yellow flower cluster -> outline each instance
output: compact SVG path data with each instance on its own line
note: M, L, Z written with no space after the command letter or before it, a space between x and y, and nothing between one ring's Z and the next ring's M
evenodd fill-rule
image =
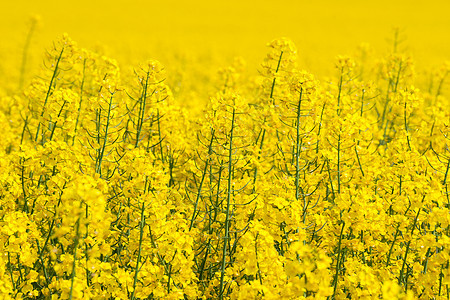
M26 85L21 77L20 90L7 90L1 95L0 124L3 130L0 151L0 299L387 299L448 299L450 279L450 114L447 90L450 67L448 63L434 73L429 86L422 87L410 56L394 52L379 60L362 57L338 56L336 62L335 77L320 81L299 66L296 46L288 39L277 39L270 43L258 75L247 75L245 62L240 58L217 72L213 87L202 87L211 94L200 115L187 109L177 99L168 83L164 67L154 59L124 71L115 60L81 48L65 34L47 53L42 71Z

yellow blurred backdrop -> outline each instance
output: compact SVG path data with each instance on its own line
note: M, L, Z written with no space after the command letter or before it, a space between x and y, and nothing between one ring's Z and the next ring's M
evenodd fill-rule
M274 38L287 37L293 40L298 48L300 62L304 68L318 75L328 74L333 68L335 56L339 54L352 54L361 43L367 43L378 53L383 54L392 48L393 28L399 27L403 50L411 52L417 63L418 69L438 65L450 58L450 0L430 1L334 1L328 0L306 1L302 0L254 1L216 1L192 0L188 1L174 0L155 1L149 0L116 1L92 0L64 1L44 0L34 1L17 0L13 1L1 1L0 8L0 65L11 64L19 65L29 26L30 15L39 15L41 20L31 40L30 52L40 53L65 31L81 46L92 49L100 49L120 62L135 62L150 58L157 59L170 68L176 56L180 62L187 56L206 61L211 61L211 67L234 56L242 56L251 68L256 70L266 51L265 45ZM40 64L38 56L30 56L30 67Z

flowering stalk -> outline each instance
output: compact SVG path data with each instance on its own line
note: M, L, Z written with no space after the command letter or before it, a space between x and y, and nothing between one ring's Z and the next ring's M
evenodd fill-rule
M225 231L223 239L224 239L222 251L221 274L220 281L219 296L221 300L223 299L225 290L224 285L224 280L226 264L227 250L228 242L230 238L229 235L230 220L231 214L230 216L231 200L232 192L231 188L232 178L233 154L233 135L235 119L235 109L233 106L230 135L228 142L229 143L228 156L228 169L227 198L225 222L224 227L225 225Z
M133 291L131 295L131 299L134 300L135 298L136 288L138 275L139 271L142 266L139 266L141 260L141 256L143 239L145 223L145 218L144 213L145 207L143 202L141 210L141 219L139 225L140 234L139 235L139 240L138 253L135 270L133 282Z
M40 115L40 117L43 117L46 107L48 100L54 88L54 82L59 71L59 65L61 61L65 48L64 45L63 45L57 58L55 64L52 75L46 94L45 98ZM35 142L37 142L39 136L41 124L40 120L35 135ZM42 138L42 143L43 145L44 141Z

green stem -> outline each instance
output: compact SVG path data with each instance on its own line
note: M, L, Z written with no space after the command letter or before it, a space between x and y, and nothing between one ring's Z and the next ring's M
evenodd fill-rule
M399 232L400 222L397 226L396 232L395 232L393 241L389 250L386 263L386 266L389 266L391 254L392 254L393 248L397 239L398 235L400 231Z
M301 144L300 133L300 128L301 106L303 89L301 87L297 110L296 131L296 146L295 161L296 165L295 182L296 192L295 196L297 201L298 201L300 196L299 193L299 183L300 171L299 158L301 149L300 142ZM306 204L304 201L303 207L304 209L306 208Z
M59 64L62 58L63 53L65 49L64 46L63 46L56 61L55 67L49 84L44 102L40 116L42 117L44 114L47 103L50 96L51 95L54 82L58 73L59 68ZM38 139L39 134L41 125L41 122L39 122L35 137L35 141L39 140Z
M81 108L83 100L84 85L85 81L85 77L86 63L87 59L85 58L83 61L83 72L81 84L80 89L80 95L78 109L77 117L75 125L74 134L72 141L72 146L73 146L75 142L75 138L78 128L79 121L81 113Z
M20 71L19 85L19 89L22 90L25 78L25 73L28 57L29 48L30 48L31 39L35 30L37 21L36 19L32 19L32 22L26 38L26 39L22 55L22 61Z
M337 156L337 172L338 190L338 194L342 193L341 192L341 172L340 168L341 148L341 136L339 133L338 138Z
M405 255L403 260L402 269L401 269L398 281L398 282L400 286L403 280L404 271L406 264L407 256L410 249L411 240L409 240L406 247ZM414 220L413 225L411 232L411 238L412 240L413 233L416 226L418 217L420 212L420 207Z
M72 270L71 279L71 285L70 289L69 298L71 300L73 299L73 292L74 282L76 274L76 268L77 250L79 242L79 232L80 222L80 218L78 218L76 222L76 234L74 246Z
M203 185L205 177L207 173L207 170L210 160L209 158L207 161L206 159L205 167L203 171L201 180L199 186L197 194L196 199L194 206L194 211L191 220L189 228L189 232L192 229L195 219L197 215L197 209L198 205L201 195ZM209 145L209 154L213 153L212 152L212 145L214 138L214 131L213 129Z
M142 94L139 100L139 114L137 128L135 146L135 148L137 148L139 143L141 131L142 131L143 124L145 117L145 112L147 96L148 84L149 79L150 75L150 70L148 70L146 74L146 78L145 82L143 86Z
M224 280L226 263L227 249L227 242L229 238L230 215L231 197L232 193L231 189L232 181L232 164L233 142L233 136L235 117L235 108L233 108L232 121L230 135L229 143L228 164L228 176L227 199L226 215L225 224L225 233L222 251L221 276L220 281L219 298L222 300L224 295Z
M113 97L114 93L113 95L112 93L109 101L107 114L106 118L105 131L103 138L103 144L100 149L99 148L98 155L96 161L96 173L100 174L101 177L101 167L108 139L109 129L110 129L111 113L112 109ZM101 113L99 113L98 116L98 126L101 126ZM98 136L100 139L101 132L100 134L100 129L99 127L97 134L98 132Z
M132 300L136 299L135 298L136 288L138 275L139 269L140 271L139 265L141 258L142 246L144 230L145 222L144 209L145 211L144 202L142 205L141 212L140 231L138 254L135 271L133 283L133 291L131 297Z
M10 252L8 250L7 256L8 254L8 267L10 274L10 279L13 286L13 290L16 290L16 287L15 282L13 276L12 265L10 256Z
M406 134L407 142L409 151L411 151L410 139L408 133L409 129L408 131L407 118L407 102L405 98L404 111L404 123Z
M258 276L261 286L263 285L261 274L260 266L259 263L258 258L258 254L257 239L259 235L259 233L257 233L255 237L255 251L256 261L258 272Z
M335 299L335 297L337 290L338 280L339 272L341 265L341 249L343 233L345 225L345 223L346 222L342 221L342 225L340 234L339 238L338 247L338 255L336 265L336 270L334 279L334 283L333 294L331 299Z
M340 102L341 98L342 89L343 81L343 68L341 68L340 72L340 76L338 88L338 94L337 99L338 103L337 108L337 114L339 117L341 110L340 105L342 104Z
M53 124L51 133L49 139L50 142L53 138L54 133L56 128L57 122L56 120ZM58 114L57 117L58 118L60 117L65 105L68 102L65 100L62 105Z
M446 71L446 72L441 79L439 83L435 97L435 102L437 99L441 94L441 90L444 82L446 78L449 73L449 71Z
M359 167L363 177L365 176L364 172L362 168L362 167L358 153L356 146L355 147L355 151Z
M270 99L272 99L272 104L275 105L275 99L273 99L274 88L275 88L276 81L276 77L274 76L271 88ZM277 65L277 67L275 73L276 75L278 72L281 64L283 53L283 51L281 51Z

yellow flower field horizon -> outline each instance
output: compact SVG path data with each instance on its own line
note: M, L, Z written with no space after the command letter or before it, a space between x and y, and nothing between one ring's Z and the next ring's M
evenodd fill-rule
M165 60L175 55L220 56L229 59L235 56L242 56L256 67L264 56L265 44L275 38L286 37L292 40L299 49L300 61L308 71L330 76L330 67L336 55L352 55L359 45L365 43L382 55L390 50L394 28L400 28L405 49L412 53L417 62L424 70L426 66L436 66L447 60L450 49L450 22L447 14L450 9L449 1L333 1L329 0L311 1L260 1L257 5L251 1L233 1L220 2L198 0L190 1L146 1L140 0L127 2L119 1L81 1L61 3L49 0L37 1L20 0L3 2L0 7L0 32L3 38L1 50L17 52L23 47L28 30L30 16L37 15L41 19L32 41L35 50L40 52L65 32L81 45L88 48L103 47L115 58L126 63L134 59L157 59L168 65Z

